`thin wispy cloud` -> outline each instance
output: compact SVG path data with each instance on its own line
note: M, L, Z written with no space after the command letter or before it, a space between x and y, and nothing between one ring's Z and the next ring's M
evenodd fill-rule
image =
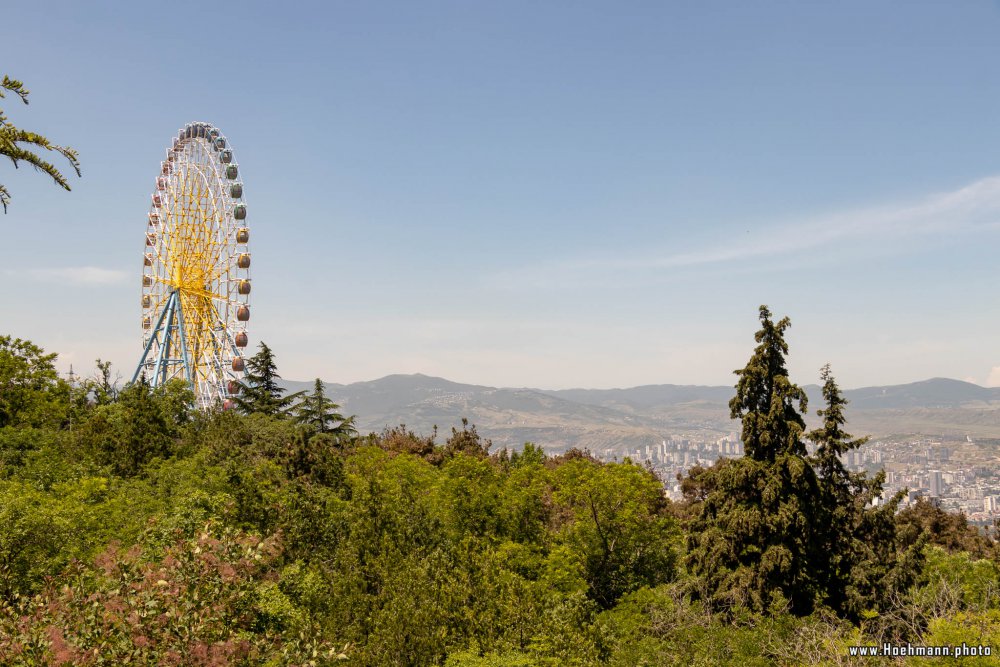
M123 283L129 276L125 271L89 266L83 267L40 268L24 269L7 269L3 271L5 275L18 279L25 279L33 282L60 283L67 285L110 285Z
M556 261L548 265L523 268L496 276L498 284L520 283L526 279L537 285L539 280L565 285L574 278L609 272L619 273L659 271L747 260L774 258L860 240L887 242L1000 228L1000 175L983 179L955 191L937 194L915 202L859 209L790 221L762 229L755 229L743 239L740 233L713 244L659 253L639 252L626 257L600 258L572 258ZM739 228L734 224L727 229Z

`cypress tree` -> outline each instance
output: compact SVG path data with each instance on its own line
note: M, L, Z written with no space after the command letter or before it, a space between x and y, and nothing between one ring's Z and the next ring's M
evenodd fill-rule
M769 309L762 305L759 312L761 328L755 335L757 346L746 367L733 372L739 377L736 387L736 394L729 404L732 419L740 419L742 423L742 440L747 455L758 461L773 462L777 456L784 454L805 455L805 448L800 436L806 427L799 411L806 412L807 398L803 390L789 381L785 361L789 349L783 335L791 324L787 316L777 323L772 322Z
M742 438L747 456L734 461L721 461L706 473L714 479L700 481L710 488L689 535L688 566L697 577L701 594L723 609L744 606L760 611L779 606L803 615L810 614L821 595L815 569L820 557L816 536L819 516L817 477L807 458L802 436L805 426L800 410L806 410L806 392L789 380L785 362L788 347L783 335L790 325L788 317L773 323L769 309L761 305L759 313L761 327L755 336L757 346L745 368L737 370L736 394L730 403L731 417L742 420Z
M720 608L748 607L759 612L779 607L804 616L823 606L856 622L866 610L883 608L894 592L908 588L919 572L921 542L902 552L893 517L902 493L880 507L870 506L882 490L884 471L872 478L847 470L839 457L865 444L867 438L854 438L844 430L846 401L842 396L828 365L822 369L824 408L818 411L823 426L806 434L802 415L807 406L805 391L789 380L785 362L788 347L783 335L790 325L788 318L773 323L769 309L761 305L757 345L746 367L737 371L736 394L730 403L732 418L741 420L745 457L723 461L686 479L689 495L703 497L688 536L688 567L696 577L696 593ZM807 456L806 438L817 445L816 455Z
M856 621L865 610L882 607L895 588L904 587L914 580L919 562L916 551L900 559L894 516L903 494L899 493L880 507L872 507L872 501L881 496L885 477L883 470L870 479L865 473L852 473L844 465L841 456L864 445L869 438L854 438L842 428L846 423L845 408L846 404L828 364L821 369L822 389L825 407L816 412L823 419L822 426L808 433L807 438L818 446L812 461L819 477L821 518L821 531L816 535L824 559L816 567L824 592L824 604L839 614Z

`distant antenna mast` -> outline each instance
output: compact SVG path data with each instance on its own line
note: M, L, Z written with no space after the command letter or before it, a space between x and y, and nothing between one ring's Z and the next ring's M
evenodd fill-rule
M74 373L72 364L70 364L68 375L68 381L70 385L71 391L71 402L73 399L72 390L76 388L76 377ZM73 428L73 408L71 403L69 414L69 430L72 434Z

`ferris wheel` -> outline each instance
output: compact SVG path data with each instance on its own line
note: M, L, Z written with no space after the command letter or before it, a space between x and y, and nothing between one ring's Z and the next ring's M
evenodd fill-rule
M224 407L232 407L231 397L238 393L245 366L243 351L248 343L246 327L250 317L250 274L249 229L246 225L247 212L238 165L223 133L209 123L189 123L174 139L156 179L146 225L141 304L144 351L132 379L133 383L143 374L154 387L178 377L190 383L200 408L222 403Z

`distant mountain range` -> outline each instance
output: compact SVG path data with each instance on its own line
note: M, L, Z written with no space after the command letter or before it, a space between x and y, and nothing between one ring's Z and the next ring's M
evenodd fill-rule
M554 451L576 446L598 451L608 448L624 451L657 442L672 435L721 435L737 431L739 424L729 419L728 402L735 392L732 386L650 385L624 389L581 389L553 390L502 388L457 383L445 379L418 374L389 376L371 381L348 384L327 383L328 395L343 407L343 413L356 415L360 430L367 432L401 424L426 435L437 425L442 441L465 417L496 446L519 447L528 440ZM845 390L848 401L848 431L856 435L888 436L917 435L1000 439L1000 388L986 388L956 380L938 378L907 384ZM809 398L810 426L816 424L815 410L823 405L819 385L805 386ZM313 382L284 382L288 391L311 390Z

